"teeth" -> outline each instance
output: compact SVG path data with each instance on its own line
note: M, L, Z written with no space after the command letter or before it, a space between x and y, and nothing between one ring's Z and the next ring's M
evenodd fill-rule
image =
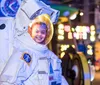
M40 40L41 39L43 38L40 37L35 37Z

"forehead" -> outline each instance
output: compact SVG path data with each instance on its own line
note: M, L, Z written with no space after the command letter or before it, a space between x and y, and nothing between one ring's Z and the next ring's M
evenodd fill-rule
M37 24L32 27L32 31L33 33L37 31L39 31L44 32L42 31L46 32L47 30L47 28L40 27L42 26Z
M32 30L34 28L38 28L42 29L47 30L47 25L44 23L36 23L32 25Z

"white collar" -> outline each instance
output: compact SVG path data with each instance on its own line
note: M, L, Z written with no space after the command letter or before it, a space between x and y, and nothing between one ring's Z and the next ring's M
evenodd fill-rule
M33 49L34 51L34 49L38 51L43 52L47 51L48 49L46 45L39 44L34 41L29 34L29 32L28 34L27 32L19 36L15 36L15 40L14 43L15 45L14 46L18 48L19 47L18 44L19 42L21 47L21 45L23 45L28 48L32 50Z

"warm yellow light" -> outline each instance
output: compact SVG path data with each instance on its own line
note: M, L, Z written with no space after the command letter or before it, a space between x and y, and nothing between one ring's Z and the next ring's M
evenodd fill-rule
M93 55L92 49L88 49L90 50L87 50L87 54L92 55Z
M67 45L61 45L61 49L59 50L63 51L67 50Z
M58 34L64 35L64 30L59 30L58 28Z
M95 35L97 33L95 31L91 31L91 35Z
M64 40L64 36L62 35L58 35L58 40Z
M76 31L74 30L76 29L72 28L72 32Z
M83 16L85 14L82 12L80 12L80 16Z
M58 27L58 29L64 29L64 24L59 24Z
M87 45L87 48L92 49L92 46L91 45Z
M69 48L69 45L67 45L67 48Z
M68 18L66 17L59 17L61 23L62 22L68 22Z
M83 26L80 26L79 32L83 32Z
M65 54L65 52L61 52L60 57L61 58L63 58Z
M90 40L93 41L95 41L95 36L90 36Z
M77 14L72 14L74 15L70 16L70 20L74 20L77 16Z
M87 32L87 27L86 26L82 26L82 32Z
M91 25L90 28L91 30L95 30L95 26L93 25Z
M73 48L75 48L75 45L72 45Z
M68 39L72 39L73 37L72 36L72 32L69 32L68 35Z

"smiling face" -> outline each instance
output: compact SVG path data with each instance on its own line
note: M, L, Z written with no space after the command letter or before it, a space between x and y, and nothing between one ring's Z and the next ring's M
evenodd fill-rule
M38 43L43 44L45 43L45 39L47 34L47 27L45 23L35 23L34 25L33 23L31 30L32 28L31 33L31 35L34 41Z
M30 33L31 39L32 37L34 41L38 43L46 45L51 41L53 34L53 25L50 19L49 14L48 16L44 14L42 14L38 16L33 20L32 19L31 23L29 23L28 30L29 35Z

